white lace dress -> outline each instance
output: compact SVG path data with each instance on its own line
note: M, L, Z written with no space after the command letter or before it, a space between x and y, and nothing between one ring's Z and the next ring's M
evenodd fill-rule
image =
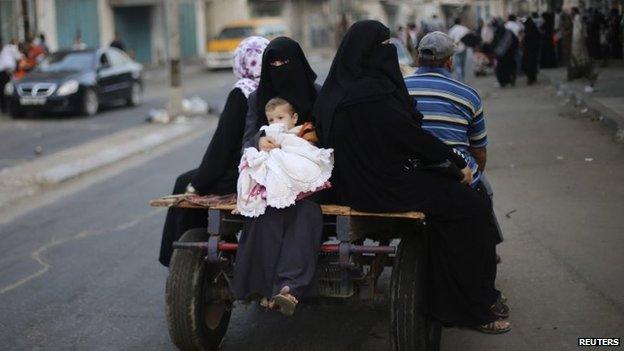
M251 147L244 150L239 167L239 175L237 187L237 210L243 215L249 217L257 217L265 213L265 208L269 206L280 209L292 206L300 195L317 191L326 187L333 168L333 149L324 149L316 147L305 140L287 131L282 123L261 127L267 137L275 139L280 147L267 152Z

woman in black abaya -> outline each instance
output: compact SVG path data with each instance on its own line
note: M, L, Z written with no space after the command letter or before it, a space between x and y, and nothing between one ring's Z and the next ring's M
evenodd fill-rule
M388 43L389 29L378 21L359 21L349 29L337 53L314 110L324 147L334 147L335 165L332 181L339 202L361 211L384 212L423 211L427 217L427 228L430 239L432 267L432 314L443 323L473 327L488 333L500 333L510 330L510 323L498 319L496 306L501 294L493 287L496 273L495 251L496 233L491 221L491 204L471 188L456 179L442 174L420 169L413 163L432 164L449 160L462 170L464 183L467 177L466 163L446 145L419 127L422 117L414 108L399 69L396 50Z
M274 308L285 314L292 314L299 299L317 295L316 265L322 233L322 213L319 205L308 198L298 201L292 206L282 209L268 207L264 215L254 218L247 218L239 242L232 284L232 290L236 298L246 300L260 298L267 302L268 308ZM311 68L298 43L289 38L279 37L270 42L264 53L261 78L258 90L250 95L244 138L243 142L246 147L253 147L268 151L276 146L272 140L262 135L258 128L268 123L264 107L271 98L279 96L291 103L299 115L298 124L312 121L312 110L319 88L315 83L316 75Z
M241 156L241 148L249 95L256 90L260 76L262 55L264 50L268 43L267 39L255 36L242 41L235 53L233 69L235 75L238 79L228 96L224 109L221 114L217 128L198 168L184 173L178 176L172 194L194 193L205 195L211 194L220 195L236 193L236 187L238 175L238 166ZM207 227L207 215L206 210L177 208L169 208L165 222L159 258L161 264L168 267L173 251L172 243L182 236L187 230Z
M516 56L519 46L518 38L509 30L505 28L504 24L500 20L496 20L492 23L495 27L495 33L493 45L494 47L493 51L496 57L496 64L495 71L497 80L500 86L504 87L510 84L515 86L517 68L516 61Z
M534 84L536 80L538 71L540 55L540 41L541 35L535 23L532 18L528 17L524 24L524 31L522 63L522 69L527 77L527 84L530 85Z

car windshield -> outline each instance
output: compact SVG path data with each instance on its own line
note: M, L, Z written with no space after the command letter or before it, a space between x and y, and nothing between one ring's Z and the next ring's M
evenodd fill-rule
M44 72L71 71L80 71L86 69L92 68L94 64L94 57L93 52L64 52L62 53L54 53L47 57L39 66L38 70Z
M228 27L223 29L217 38L220 39L225 39L244 38L253 35L253 31L252 27Z

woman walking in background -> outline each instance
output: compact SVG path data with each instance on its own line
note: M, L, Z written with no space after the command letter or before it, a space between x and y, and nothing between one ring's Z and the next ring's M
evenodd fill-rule
M522 68L527 77L527 84L531 85L535 83L537 77L540 54L540 42L541 36L537 27L532 18L528 17L524 24L525 32L523 45Z
M587 84L585 87L585 92L590 93L594 91L594 85L598 75L594 68L594 63L588 52L585 34L586 32L583 20L578 8L572 6L571 11L573 18L572 41L570 63L567 74L568 80L583 78L587 80Z
M542 15L541 38L540 59L540 68L555 68L557 65L557 60L555 47L553 39L555 34L554 31L554 16L552 12L543 12Z

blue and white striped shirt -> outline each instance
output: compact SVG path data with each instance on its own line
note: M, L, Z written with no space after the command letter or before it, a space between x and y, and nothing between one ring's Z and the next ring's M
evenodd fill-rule
M422 127L448 145L453 146L466 161L472 170L474 179L471 185L476 186L481 176L475 159L469 152L468 147L484 148L487 144L487 135L481 99L478 93L468 85L453 79L448 71L443 68L421 67L412 75L404 78L409 94L417 100L417 108L423 115Z

